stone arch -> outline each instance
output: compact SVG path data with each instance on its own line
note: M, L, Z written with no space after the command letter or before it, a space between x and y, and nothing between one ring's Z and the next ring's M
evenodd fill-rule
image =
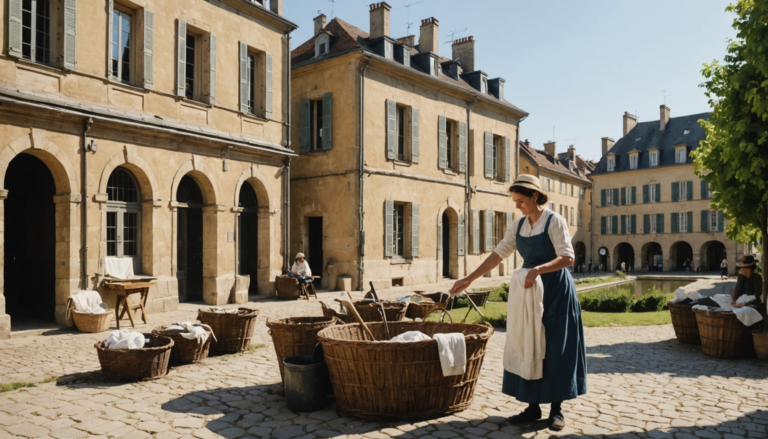
M646 242L642 247L641 252L642 256L641 265L641 271L646 271L647 268L650 271L662 271L654 262L652 253L661 255L663 261L664 250L662 246L658 243L654 241Z
M8 168L14 158L20 154L30 154L41 160L53 175L56 193L54 197L55 209L55 251L56 255L55 264L55 305L54 318L57 323L67 326L66 312L67 300L73 291L87 286L80 285L81 259L72 248L72 242L80 241L77 236L72 236L73 227L79 227L77 209L81 199L76 169L61 148L48 138L46 130L32 128L30 134L18 138L7 145L0 152L0 188L5 188L5 179ZM2 201L9 195L6 190L0 189L0 219L4 217L6 204ZM5 277L3 269L0 273L0 303L4 303L4 293ZM0 312L0 323L8 318L3 308ZM0 235L5 235L5 223L0 221ZM4 241L0 247L0 259L4 259Z
M159 198L159 192L156 178L148 162L137 153L136 148L126 145L125 151L114 155L107 163L102 171L100 179L98 193L101 194L106 194L109 177L116 168L122 166L130 170L135 178L140 188L142 196L142 200L155 200Z
M694 259L694 252L692 247L688 242L682 241L677 241L670 246L669 255L669 269L672 271L686 271L685 262L687 261L690 268L690 261Z
M212 173L201 161L200 156L193 156L193 158L183 163L174 176L171 189L170 200L176 202L176 193L181 180L187 174L196 181L202 192L205 205L214 205L218 203L219 197L219 192Z
M583 271L581 270L586 270L586 266L587 262L586 257L587 256L586 249L586 245L582 241L578 241L573 243L574 252L575 254L574 266L578 273ZM582 264L584 267L583 269Z
M626 242L621 242L615 246L612 254L614 262L611 271L620 270L621 263L625 261L627 271L630 272L635 270L635 254L633 246Z
M275 198L271 196L269 188L270 187L265 177L255 165L252 165L243 171L236 185L233 202L233 207L238 205L240 193L243 183L247 181L251 184L258 198L259 207L272 207L271 204Z
M460 217L462 211L459 205L449 198L439 206L436 218L436 257L436 280L439 281L448 273L450 279L457 279L461 277L463 270L463 266L459 263L458 246L458 228ZM448 230L445 230L443 223L443 217L444 213L447 217L448 225ZM450 264L446 270L445 264L446 260ZM444 247L447 240L448 248ZM465 237L467 232L465 226Z
M727 248L721 241L715 240L711 240L702 244L699 250L699 264L697 268L701 271L716 271L720 270L720 264L724 258L727 260ZM738 273L738 272L733 263L733 258L730 258L728 272L731 273Z

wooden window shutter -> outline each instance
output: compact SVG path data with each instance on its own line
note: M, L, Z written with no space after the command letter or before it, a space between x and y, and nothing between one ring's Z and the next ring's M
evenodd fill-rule
M438 169L445 169L447 166L447 122L446 117L441 115L442 116L438 116L438 135L439 133L438 142Z
M612 234L618 234L619 230L618 229L618 216L615 215L611 217L612 225Z
M724 213L721 209L717 214L718 222L718 231L720 232L724 231Z
M216 69L217 53L216 36L212 34L209 34L208 61L209 66L208 77L208 103L212 105L216 105L216 96L217 92L216 85Z
M394 100L386 99L386 126L387 132L386 137L387 159L393 160L396 158L397 140L396 113L396 104Z
M458 242L457 249L460 256L465 254L465 215L461 214L458 218ZM439 234L438 241L442 241L442 235Z
M306 153L310 152L311 136L311 102L308 98L301 101L301 139L300 137L301 146L300 153Z
M679 190L679 183L677 182L673 182L671 183L672 197L672 201L675 202L679 201L679 196L678 198ZM658 191L657 194L658 196Z
M686 191L687 195L687 200L693 200L693 182L688 180L687 185Z
M649 234L650 232L650 215L648 214L644 214L643 230L643 234Z
M636 224L636 215L634 214L632 215L631 216L631 234L635 234L637 233Z
M701 188L700 190L701 194L701 199L707 199L708 197L708 185L706 181L702 180L701 181Z
M467 156L467 124L464 122L459 122L459 150L458 154L459 172L466 172Z
M484 233L483 231L484 239L484 251L489 252L493 250L493 220L494 212L491 210L484 210Z
M154 13L146 8L143 11L143 16L144 20L143 25L143 43L142 52L143 66L142 70L143 76L143 85L145 89L153 89L153 57L154 35ZM112 14L110 11L110 22L112 18Z
M415 108L411 108L411 159L412 163L419 163L420 159L420 146L419 142L420 128L420 113L419 109Z
M506 136L505 140L504 159L504 181L509 183L510 179L511 157L510 158L511 151L510 138Z
M493 171L493 166L492 162L493 158L493 136L491 132L485 132L484 135L485 174L485 178L494 178Z
M607 228L606 218L605 216L601 216L601 234L604 235L606 234Z
M658 215L657 213L657 230L656 232L661 234L664 233L664 215L663 213L659 213Z
M63 39L63 68L72 70L76 69L76 46L77 24L77 0L63 0L64 4L64 18L63 22L64 26Z
M647 185L643 185L643 203L649 203L649 186Z
M114 0L107 0L106 4L107 14L107 45L106 68L106 78L113 78L112 71L112 40L113 36L114 16ZM11 0L12 4L14 0Z
M694 212L690 211L686 213L687 217L687 222L686 227L688 228L684 231L687 232L692 232L693 230L693 225L692 227L693 219L693 213Z
M621 234L627 234L626 225L626 216L621 214L620 219Z
M671 231L672 233L676 233L680 232L679 227L679 214L677 213L671 213Z
M265 86L264 107L264 117L267 119L273 119L273 57L271 53L265 53L265 64L266 68L264 82Z
M709 230L708 211L702 209L701 214L701 231L704 232L709 232Z
M248 62L247 53L248 55L247 45L242 42L239 42L239 67L240 89L240 111L243 113L248 113L249 111L248 107L249 95L250 92L248 84Z
M178 21L177 36L178 43L177 50L177 89L176 94L181 97L185 97L185 78L186 56L186 42L187 26L186 22L180 20ZM242 77L242 71L241 73L241 79Z
M627 203L627 199L626 188L622 187L621 190L621 205L626 205Z
M332 92L330 92L324 94L322 99L323 111L323 144L322 146L323 150L330 150L332 147L332 120L333 98Z
M659 183L657 184L656 185L656 199L653 201L656 202L661 202L661 184Z
M636 198L636 187L634 186L632 187L631 188L631 204L635 204L637 203Z
M617 188L615 189L613 189L613 205L619 205L619 189Z
M604 207L606 206L606 191L605 189L601 189L601 206Z
M23 56L22 49L22 0L9 0L9 55L19 58ZM111 36L111 28L109 32Z
M477 209L471 209L472 215L471 222L472 220L472 235L471 233L472 240L473 254L480 254L480 230L479 213Z
M411 257L419 257L419 204L415 203L411 203Z
M393 257L393 218L394 202L391 200L386 200L384 208L385 230L385 246L384 253L386 257Z

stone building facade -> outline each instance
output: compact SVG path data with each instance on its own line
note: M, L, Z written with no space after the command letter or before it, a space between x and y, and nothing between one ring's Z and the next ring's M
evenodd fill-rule
M546 192L549 200L548 208L564 217L569 225L569 231L576 257L574 261L574 270L579 271L583 268L587 269L588 260L592 247L592 183L588 177L594 169L594 163L579 156L572 144L565 153L556 153L556 142L545 143L544 150L534 149L527 140L520 143L520 173L535 175L539 178L543 188Z
M103 286L106 258L130 258L135 272L158 278L149 295L149 312L170 310L183 300L203 300L211 305L247 301L248 293L268 293L274 289L274 277L286 265L287 175L293 153L289 147L289 34L296 26L282 17L282 0L271 0L267 9L257 0L86 0L0 0L0 48L0 174L2 205L0 232L5 266L0 279L0 338L8 336L12 318L28 316L64 323L68 296L82 289L98 290L109 306L114 306L115 296Z
M315 18L315 36L292 51L292 113L302 122L293 124L294 151L299 155L292 166L291 193L291 250L305 252L314 274L323 276L322 286L336 287L341 277L354 289L367 288L370 281L378 288L436 282L446 278L456 279L478 266L502 237L507 224L516 214L507 188L517 174L518 127L527 113L504 100L504 79L491 79L475 65L474 39L470 37L453 42L451 58L439 55L438 20L431 18L422 21L418 46L413 35L394 40L389 33L390 6L383 2L370 5L370 34L337 18L326 24L325 15ZM508 274L514 264L510 257L492 275Z
M683 271L687 262L700 272L718 271L722 259L727 258L731 273L735 273L735 263L745 254L753 254L756 250L753 246L736 243L726 237L723 213L710 208L711 195L705 182L696 176L690 154L707 135L697 120L709 118L709 112L672 118L668 107L661 105L660 120L638 123L635 116L625 113L623 117L623 137L615 143L609 138L602 138L602 157L590 177L593 182L596 206L593 212L594 235L593 260L612 272L624 261L631 271Z

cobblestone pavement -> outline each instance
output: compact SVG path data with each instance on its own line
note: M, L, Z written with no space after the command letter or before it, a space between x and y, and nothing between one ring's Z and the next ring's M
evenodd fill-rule
M246 305L261 310L253 343L259 347L246 354L212 357L199 364L172 368L167 377L156 381L128 384L101 382L94 344L107 334L83 334L66 331L0 341L0 382L36 381L38 386L0 393L0 437L79 438L84 437L155 438L273 437L278 439L328 437L403 438L549 437L554 435L543 422L517 428L507 424L505 418L520 411L523 406L500 392L505 333L497 332L491 339L471 409L448 417L417 423L375 423L341 415L334 404L324 411L294 414L285 407L275 355L264 323L267 318L321 314L318 302L293 302L262 301ZM753 360L723 361L704 356L698 347L676 343L671 325L650 327L585 328L588 350L589 394L563 404L569 427L555 435L578 438L594 437L645 438L768 438L768 363ZM198 306L186 304L173 313L151 316L153 324L138 328L145 331L163 323L194 318ZM325 298L337 297L337 293L324 293ZM57 381L42 382L55 375Z

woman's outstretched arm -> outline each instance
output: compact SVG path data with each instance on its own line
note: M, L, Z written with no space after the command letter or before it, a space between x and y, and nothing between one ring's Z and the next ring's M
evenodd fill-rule
M453 287L451 288L450 292L452 296L457 294L469 287L473 281L489 272L500 264L502 260L501 256L494 252L492 252L481 264L479 267L466 277L455 282Z

